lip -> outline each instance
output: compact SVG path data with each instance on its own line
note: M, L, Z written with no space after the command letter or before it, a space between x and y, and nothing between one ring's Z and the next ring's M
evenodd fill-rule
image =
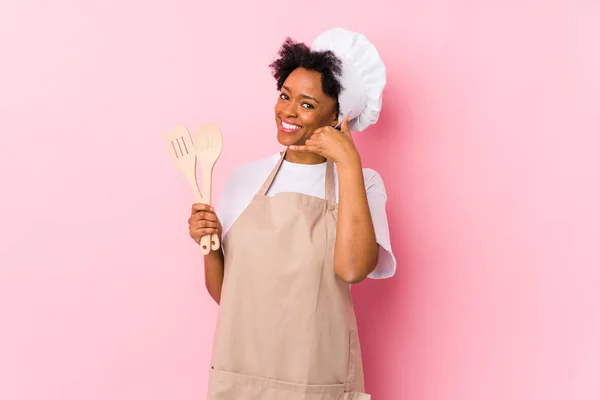
M302 128L302 126L301 126L297 129L289 129L284 127L283 124L284 123L292 125L300 126L299 125L291 123L291 122L281 119L278 125L279 125L279 129L283 132L288 133L295 133L301 130Z

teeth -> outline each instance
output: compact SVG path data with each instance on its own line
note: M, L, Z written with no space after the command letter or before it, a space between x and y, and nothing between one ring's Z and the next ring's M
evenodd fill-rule
M285 122L282 121L282 126L286 129L294 130L299 129L300 129L300 126L289 124Z

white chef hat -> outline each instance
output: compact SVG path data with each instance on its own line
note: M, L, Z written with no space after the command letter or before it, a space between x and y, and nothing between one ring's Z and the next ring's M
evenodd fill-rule
M315 51L331 50L342 62L342 73L339 79L343 88L338 98L340 110L339 122L348 116L352 118L348 126L351 131L360 131L377 122L382 104L382 93L386 83L386 71L385 66L375 47L364 35L341 28L334 28L323 33L316 38L311 49Z

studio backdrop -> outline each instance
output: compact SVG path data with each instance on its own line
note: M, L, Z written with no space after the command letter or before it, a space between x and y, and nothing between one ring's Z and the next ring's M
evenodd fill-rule
M385 281L368 280L352 287L364 356L367 391L377 400L590 400L600 398L600 298L599 136L600 130L600 3L590 0L388 1L86 1L3 0L0 11L0 400L196 400L204 398L217 308L204 287L203 259L198 245L189 237L187 221L193 200L188 184L173 166L162 140L163 132L184 123L191 131L206 122L217 123L224 135L224 149L214 173L214 199L217 204L226 177L237 165L278 152L273 110L278 95L268 66L286 37L309 43L321 32L337 26L363 33L376 45L387 67L388 77L379 124L354 135L364 166L378 170L386 184L392 247L399 263L395 277Z

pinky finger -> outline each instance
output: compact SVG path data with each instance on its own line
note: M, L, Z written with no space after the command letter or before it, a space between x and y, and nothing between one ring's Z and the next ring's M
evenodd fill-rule
M314 152L314 149L310 146L303 145L305 146L297 145L291 145L293 146L289 146L290 150L296 151L307 152Z
M198 242L200 238L204 236L211 235L218 232L217 228L203 228L201 229L195 230L193 233L194 237L198 237Z

